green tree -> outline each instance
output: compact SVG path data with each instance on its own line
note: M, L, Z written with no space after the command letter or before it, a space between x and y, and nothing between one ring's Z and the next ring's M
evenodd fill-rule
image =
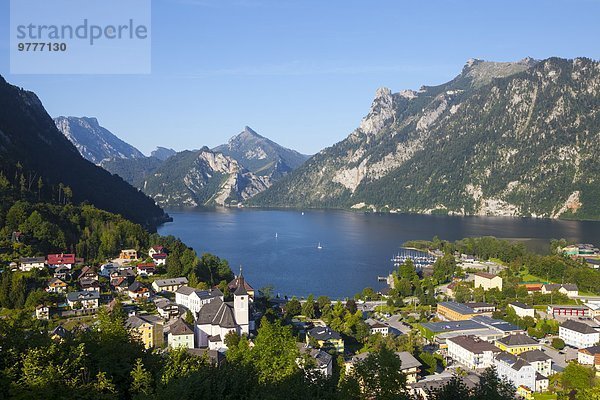
M286 303L285 308L285 316L287 319L291 319L293 317L298 315L302 313L302 308L301 304L297 298L295 297L294 297Z
M302 306L302 315L303 315L308 318L315 318L316 314L316 304L314 300L313 294L309 295L306 301Z
M191 325L193 325L195 321L194 317L191 311L189 310L187 310L184 319L184 321Z
M131 371L132 382L130 391L134 398L143 398L152 394L153 390L153 382L152 373L148 371L144 368L143 362L141 358L138 358L135 363L134 367Z
M590 388L594 386L594 382L595 374L593 369L576 363L577 362L570 362L561 374L561 385L566 390L571 390L573 389L578 391Z
M363 360L357 363L352 370L347 379L357 382L361 393L360 397L365 399L376 398L381 400L394 399L410 399L409 395L406 391L406 376L401 371L401 360L394 352L386 347L382 347L379 351L371 353Z
M558 350L560 350L564 349L565 345L565 341L559 338L553 338L552 341L552 347Z

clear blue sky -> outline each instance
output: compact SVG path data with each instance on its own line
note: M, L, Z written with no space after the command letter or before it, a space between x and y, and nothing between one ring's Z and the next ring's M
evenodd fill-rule
M562 1L457 1L257 0L152 0L152 73L148 75L10 75L8 55L8 0L0 4L0 72L9 82L37 92L50 115L96 116L102 125L146 153L158 145L182 149L219 145L248 125L260 133L284 145L306 153L313 153L346 137L366 114L376 89L384 85L395 91L445 82L459 73L466 60L473 57L497 61L513 61L529 56L536 58L585 56L600 59L600 0Z

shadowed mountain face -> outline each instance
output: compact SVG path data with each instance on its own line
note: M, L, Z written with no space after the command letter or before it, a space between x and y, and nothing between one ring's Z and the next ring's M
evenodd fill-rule
M80 117L65 117L61 116L54 119L57 128L73 143L83 157L95 164L100 165L104 160L117 159L143 158L145 157L139 150L120 139L104 127L100 126L96 118Z
M9 84L0 76L0 168L6 176L13 176L18 169L25 171L26 185L32 185L41 178L46 192L50 193L61 184L71 187L74 202L87 201L102 209L122 215L131 220L153 229L167 218L163 211L152 200L120 178L111 174L83 158L75 147L57 128L53 120L47 113L38 97L33 93ZM53 201L49 198L44 200Z
M384 88L378 90L370 110L357 129L342 141L318 153L297 169L251 200L254 205L289 207L336 207L401 212L591 218L600 218L600 160L597 156L600 152L600 63L587 59L567 60L553 58L537 62L529 58L512 64L469 60L456 79L438 86L424 86L418 91L405 90L396 94Z

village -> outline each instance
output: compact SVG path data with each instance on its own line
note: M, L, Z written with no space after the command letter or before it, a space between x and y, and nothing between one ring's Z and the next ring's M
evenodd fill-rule
M315 308L345 308L348 315L358 314L367 330L361 340L368 343L394 338L408 338L421 352L397 351L411 393L425 399L432 390L443 386L458 375L468 387L474 387L485 368L494 367L498 375L514 385L517 395L525 399L549 398L552 384L552 375L562 372L573 363L600 370L600 296L581 294L575 283L521 282L514 301L506 302L506 309L500 309L500 301L475 301L475 292L491 298L503 292L503 264L457 253L454 260L464 273L454 276L450 283L436 287L436 305L423 305L416 296L404 298L405 307L391 307L390 295L398 281L396 272L390 275L388 288L352 299L317 305L313 298L260 298L266 296L245 280L242 269L222 290L217 287L198 288L189 286L188 277L166 277L158 273L168 261L168 250L162 246L152 246L144 254L135 249L123 249L118 257L98 267L87 265L74 254L49 254L45 257L22 258L11 266L25 273L47 269L52 275L44 289L59 301L38 304L34 313L37 319L52 321L52 337L59 342L75 330L88 329L94 322L94 316L100 308L112 309L118 302L127 314L126 324L132 335L142 341L146 348L155 351L184 348L191 354L208 357L216 366L226 361L228 335L255 337L257 325L266 312L255 305L259 300L279 315L288 319L296 332L300 352L313 360L315 369L325 377L332 377L338 355L343 358L343 369L348 372L369 353L354 343L347 343L349 335L330 326L314 312ZM561 250L567 257L593 259L598 257L597 248L581 245ZM526 304L536 296L550 299L549 304ZM435 361L424 360L423 353L433 353ZM574 249L583 249L580 255Z

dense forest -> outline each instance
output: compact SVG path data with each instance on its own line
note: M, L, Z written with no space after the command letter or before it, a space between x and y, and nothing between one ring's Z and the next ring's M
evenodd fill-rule
M85 201L100 209L120 215L151 230L155 230L157 225L165 221L168 217L152 200L117 176L113 175L84 159L64 135L59 131L35 94L11 85L0 76L0 171L19 191L31 193L34 200L61 204L68 200L78 204Z

